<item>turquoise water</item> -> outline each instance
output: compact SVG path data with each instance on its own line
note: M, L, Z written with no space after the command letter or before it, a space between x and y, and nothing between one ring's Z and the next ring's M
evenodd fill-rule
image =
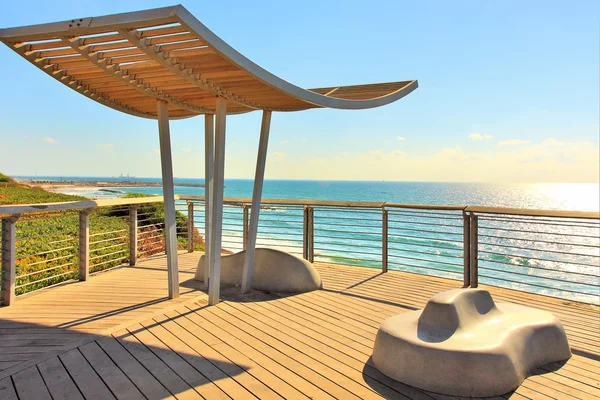
M373 201L412 204L466 205L480 205L519 208L552 209L586 211L598 211L600 207L600 190L598 184L502 184L466 183L403 182L301 181L279 180L265 180L262 198ZM252 197L252 180L226 180L225 197ZM183 195L204 195L204 188L176 186L175 193ZM99 197L114 196L113 194L100 192L94 189L74 189L67 192ZM118 188L119 190L151 194L162 194L160 187L136 188ZM62 177L66 180L86 180L119 181L121 178L97 177L90 178L82 177ZM204 179L176 179L175 182L204 183ZM161 182L154 178L131 178L137 181ZM58 179L55 177L39 177L35 179Z
M505 217L480 217L479 232L479 282L598 304L600 291L600 229L597 221L553 220L512 219ZM597 184L504 184L310 181L268 181L264 183L263 199L309 199L441 205L479 205L518 208L594 211L599 209L599 188ZM463 266L463 221L461 212L399 210L389 210L389 268L399 270L462 280ZM333 209L316 207L315 212L315 260L348 264L381 269L381 210ZM303 216L301 207L277 207L261 210L258 245L278 248L302 256ZM242 209L237 206L224 208L223 247L236 252L242 248ZM248 198L252 196L253 182L249 180L226 180L225 197ZM120 194L101 192L94 188L74 188L61 191L96 197L114 197ZM118 191L160 195L162 191L160 187L117 187ZM174 191L180 195L204 195L204 188L176 186ZM203 206L197 205L195 215L196 225L203 235ZM203 180L181 179L180 182L203 184ZM188 213L184 202L179 202L178 211ZM112 178L88 178L107 181Z

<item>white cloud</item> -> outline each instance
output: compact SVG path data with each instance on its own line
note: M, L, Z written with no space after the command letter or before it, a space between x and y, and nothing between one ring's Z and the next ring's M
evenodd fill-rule
M279 158L285 158L289 155L288 154L281 152L274 152L273 155L274 157Z
M56 144L58 143L55 139L48 137L44 138L42 140L47 143L52 144Z
M397 136L397 140L400 141L405 141L406 139L406 138L401 136Z
M492 139L494 137L492 135L485 133L484 134L478 133L473 133L468 136L468 138L471 140L477 141L488 140Z
M189 148L185 147L187 148L181 148L181 151L184 152L191 152L192 150L193 149Z
M501 141L497 144L500 146L509 146L522 145L529 144L532 142L529 140L515 139L511 139L513 140L509 140Z
M289 141L287 140L282 140L284 141L280 141L281 146L282 145L285 145L289 143Z
M153 150L154 154L160 154L160 153L159 149L155 149Z
M471 152L460 147L444 148L426 155L412 156L398 150L394 151L373 150L362 153L341 152L330 156L302 158L279 157L277 167L266 170L268 179L374 180L409 181L526 182L598 182L599 176L600 152L596 144L588 142L565 142L549 138L540 142L510 147L494 147L485 151ZM246 169L230 165L232 174L239 175Z
M107 150L113 150L115 146L111 143L107 143L105 144L97 144L96 147Z

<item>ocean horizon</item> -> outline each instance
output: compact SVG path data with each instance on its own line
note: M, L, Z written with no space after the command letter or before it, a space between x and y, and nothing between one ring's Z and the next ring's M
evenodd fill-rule
M596 183L482 183L460 182L410 182L394 181L284 180L267 179L264 183L262 198L320 200L370 201L408 204L449 205L478 205L498 207L582 211L600 211L600 185ZM118 197L127 193L142 193L150 195L162 195L162 187L114 187L116 193L101 191L92 187L68 187L55 190L64 193L94 198L107 198ZM55 181L83 181L123 182L129 181L155 183L161 182L161 178L116 177L45 176L14 176L18 179L29 179ZM248 198L252 197L253 179L225 179L224 197ZM204 196L204 187L193 187L177 186L177 183L191 183L204 184L204 178L175 178L175 194Z

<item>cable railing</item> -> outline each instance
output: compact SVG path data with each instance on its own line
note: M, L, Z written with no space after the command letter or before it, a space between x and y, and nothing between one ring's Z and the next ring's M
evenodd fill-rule
M600 213L511 209L468 206L443 206L307 200L267 200L262 201L256 246L280 249L311 261L406 272L456 280L461 287L478 287L479 283L592 304L600 304ZM2 297L4 305L16 296L74 279L85 280L92 274L122 265L135 265L138 259L165 254L165 240L162 197L147 197L24 206L0 206L2 221ZM204 250L205 224L205 204L202 196L177 196L175 205L178 249L191 252ZM224 255L244 250L248 242L249 223L252 210L250 199L224 199L222 248Z

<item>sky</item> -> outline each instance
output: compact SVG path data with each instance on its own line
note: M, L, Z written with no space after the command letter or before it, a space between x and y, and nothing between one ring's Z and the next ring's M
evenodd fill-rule
M417 79L420 87L402 100L376 109L353 111L323 109L273 114L266 170L266 179L291 179L485 182L599 182L599 111L600 1L370 1L367 8L363 0L243 1L184 1L183 5L220 37L254 62L295 84L306 88ZM157 122L116 112L81 95L45 75L4 45L0 45L0 121L0 171L12 175L91 176L119 176L160 177ZM11 27L138 10L176 4L163 1L56 1L23 0L1 4L0 27ZM253 178L260 127L259 111L227 118L226 178ZM174 175L181 178L204 177L203 117L171 122Z

